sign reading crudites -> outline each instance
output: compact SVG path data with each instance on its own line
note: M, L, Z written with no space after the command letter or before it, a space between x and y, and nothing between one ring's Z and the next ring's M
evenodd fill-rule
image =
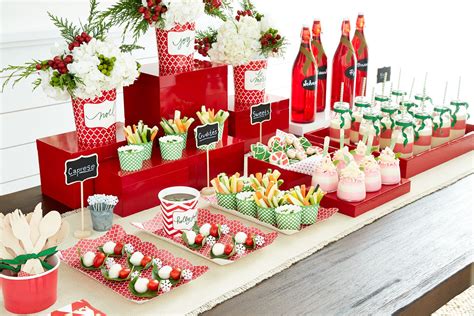
M377 83L381 83L384 82L385 74L386 76L386 81L390 81L391 73L391 67L383 67L377 69Z
M210 124L203 125L196 127L195 131L196 135L196 145L197 147L204 146L208 146L214 143L218 143L218 136L219 132L218 127L219 123L215 122Z
M251 120L251 125L253 125L267 121L271 120L271 104L269 103L264 103L260 104L251 106L250 114Z
M87 156L81 156L74 159L67 160L65 163L65 174L66 184L69 185L78 182L82 182L88 179L95 178L98 176L98 158L97 154L92 154Z

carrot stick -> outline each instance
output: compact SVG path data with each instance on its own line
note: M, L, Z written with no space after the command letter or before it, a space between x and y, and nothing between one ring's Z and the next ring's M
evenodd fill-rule
M301 193L304 199L306 195L306 187L303 183L303 185L301 185Z
M274 184L274 182L270 181L270 182L265 192L265 195L268 196L268 193L269 195L271 189Z
M244 184L243 185L243 181L238 181L237 188L237 192L241 192L243 188Z
M256 173L255 176L259 183L262 183L262 173L258 172L260 173Z

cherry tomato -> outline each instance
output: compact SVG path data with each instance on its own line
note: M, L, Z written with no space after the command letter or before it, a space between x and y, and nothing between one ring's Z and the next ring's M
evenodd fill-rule
M233 249L233 245L231 244L226 244L224 248L224 254L226 255L230 255L228 254L232 253Z
M173 268L171 272L170 273L170 277L174 280L179 280L181 275L181 269L179 268Z
M122 268L124 269L120 270L119 274L119 278L122 279L126 279L129 275L131 271L129 268Z
M148 283L147 288L149 289L147 290L153 291L157 291L159 287L159 282L157 280L151 279Z
M117 255L122 255L123 245L124 247L123 243L119 242L117 242L115 247L114 248L114 254Z
M144 256L141 261L141 263L140 263L142 267L145 267L151 260L152 262L152 258L149 256Z
M218 225L214 224L212 224L210 230L210 235L216 238L218 237Z
M252 247L253 245L253 239L250 235L245 241L245 245L249 247Z
M204 238L203 235L199 234L197 234L195 240L195 244L202 245L202 242Z
M97 268L101 267L104 262L105 258L106 257L104 253L100 252L98 252L95 256L93 261L93 265L96 269Z

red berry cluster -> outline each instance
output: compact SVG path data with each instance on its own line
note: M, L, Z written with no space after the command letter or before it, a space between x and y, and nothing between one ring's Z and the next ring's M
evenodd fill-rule
M195 40L195 45L194 47L197 52L203 56L206 57L208 56L208 52L211 47L211 42L209 38L207 37L206 37L198 39L197 37Z
M204 2L206 5L210 5L212 8L217 9L222 6L222 1L220 0L204 0Z
M68 49L71 51L76 47L78 47L85 42L85 43L89 43L92 38L92 37L85 32L80 33L82 34L76 36L75 39L76 40L68 45Z
M261 38L260 37L260 42L263 48L264 47L271 47L277 45L278 41L281 40L281 36L275 32L268 32L264 34L263 34ZM278 52L278 48L276 47L274 47L271 51L275 53Z
M38 70L42 70L46 69L50 67L55 70L57 70L60 74L64 74L68 73L67 65L73 62L73 57L72 55L68 55L66 56L56 56L52 59L50 60L44 61L40 64L36 64L36 69Z
M161 16L161 14L163 14L167 11L167 7L163 4L161 4L161 0L147 0L147 6L140 6L138 10L139 13L143 15L144 19L150 24L159 20Z
M241 16L253 16L253 14L251 10L238 10L237 12L237 16L234 18L238 21L239 21Z

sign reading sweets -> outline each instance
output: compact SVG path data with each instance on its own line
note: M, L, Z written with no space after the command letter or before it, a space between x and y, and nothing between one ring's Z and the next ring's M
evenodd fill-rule
M98 167L99 167L97 154L93 154L86 156L80 156L74 159L67 160L65 163L65 174L66 184L69 185L78 182L82 182L88 179L95 178L98 176Z
M89 128L94 128L98 127L107 128L116 122L116 104L115 100L113 101L105 100L104 102L99 104L85 103L84 106L84 110L85 126Z
M218 136L219 132L218 127L219 123L215 122L214 123L203 125L196 127L195 131L196 139L196 146L198 147L205 146L209 146L213 144L218 142Z
M195 32L190 30L179 32L168 32L168 53L171 55L189 55L194 52L195 36Z
M383 67L377 69L377 83L381 83L384 82L385 75L386 73L386 81L390 81L391 73L391 67Z
M271 104L269 103L264 103L260 104L251 106L250 114L251 124L252 125L253 125L267 121L271 120Z

